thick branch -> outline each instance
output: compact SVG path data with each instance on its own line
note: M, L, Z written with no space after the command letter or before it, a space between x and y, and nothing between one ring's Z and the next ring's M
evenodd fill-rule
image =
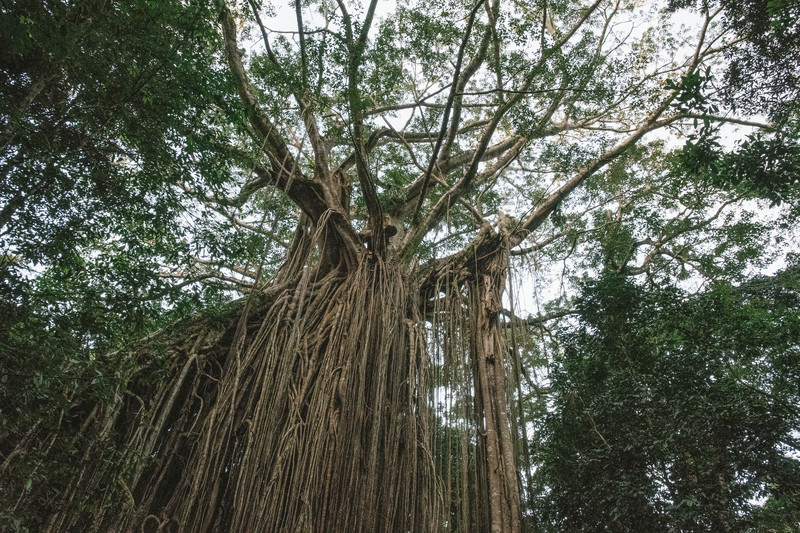
M225 42L225 51L230 70L242 101L246 108L250 124L263 137L264 149L273 168L269 170L257 165L253 169L262 179L285 191L288 195L317 226L324 216L324 223L334 230L335 243L329 244L329 248L338 245L346 256L352 258L364 250L357 235L340 210L338 203L333 203L323 184L305 179L289 149L275 126L261 110L250 85L238 51L238 44L236 40L236 24L230 11L223 5L220 16ZM316 159L318 164L323 160L317 155Z
M344 24L348 49L348 88L347 93L354 147L354 154L356 170L367 210L369 220L368 224L373 236L372 243L378 255L383 255L385 243L383 231L383 214L375 186L367 166L366 158L367 152L365 147L367 140L364 135L364 118L358 82L360 68L366 44L368 33L377 4L377 0L371 0L359 37L354 40L352 21L342 1L338 0Z
M484 152L488 149L491 139L500 123L509 111L521 101L534 79L539 66L559 50L578 30L603 1L598 0L588 7L581 16L565 34L558 40L553 47L547 50L533 67L521 86L520 92L498 107L487 125L473 153L473 157L462 177L458 182L441 196L421 224L417 224L414 231L409 232L403 244L404 254L418 244L430 228L434 227L454 202L473 188L480 164L483 160ZM420 202L425 199L421 197Z
M236 36L236 23L228 9L224 8L220 16L225 42L225 51L230 71L236 84L240 99L245 106L249 122L258 133L266 140L265 149L274 168L282 172L293 174L299 174L297 165L286 144L275 126L261 110L248 80L246 72L242 63Z
M675 90L670 93L635 132L611 149L607 151L581 169L568 181L543 201L519 227L503 236L502 228L499 234L486 227L482 228L470 244L463 250L451 256L433 261L422 284L422 295L435 288L439 276L452 272L465 272L468 264L472 268L479 268L483 258L490 257L494 249L498 246L504 245L512 248L516 246L533 231L539 227L564 199L590 176L625 152L647 133L661 126L659 119L668 108L679 92ZM697 65L695 61L689 65L689 72L693 71Z
M305 34L299 2L296 2L296 13L301 50L302 74L303 78L301 87L293 92L294 97L299 106L301 115L314 152L314 161L315 179L328 183L330 174L327 164L328 158L328 150L319 130L316 119L311 111L311 107L308 100L309 88L308 79L307 56L305 41ZM266 28L263 24L253 0L249 0L250 5L257 23L260 29L268 57L273 64L285 74L285 71L279 63L271 48ZM329 202L336 197L335 196L327 198Z

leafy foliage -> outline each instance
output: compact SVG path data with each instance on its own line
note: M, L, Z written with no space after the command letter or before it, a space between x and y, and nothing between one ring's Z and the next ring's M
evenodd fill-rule
M0 438L3 458L14 457L25 443L39 454L23 454L15 470L6 472L10 486L19 479L24 493L41 484L51 487L43 501L52 501L75 472L68 466L79 460L74 438L92 414L75 406L113 402L126 371L122 362L105 354L178 317L216 300L213 291L186 291L159 274L163 263L186 264L188 243L181 215L185 213L186 195L171 186L200 171L203 182L217 189L230 178L230 163L209 157L209 147L229 136L213 124L215 116L237 116L237 101L224 98L228 84L216 58L219 40L210 5L176 2L112 2L88 0L76 2L14 2L0 7L0 285L0 366L3 370L0 391ZM1 516L0 529L37 516L37 508L29 505L26 516ZM43 427L62 432L62 438L41 440L33 435Z
M577 304L578 323L561 332L563 355L556 360L552 378L554 409L547 417L538 479L548 496L540 510L544 521L553 530L674 531L713 531L760 529L762 516L778 517L769 509L783 505L782 527L797 527L800 465L796 429L800 423L797 337L800 332L800 280L796 266L773 277L756 279L742 286L719 285L700 295L689 296L673 289L646 290L612 273L586 283ZM757 500L769 502L762 509Z
M752 113L767 112L780 123L790 123L796 118L800 70L797 53L800 48L800 6L792 0L750 0L744 1L724 0L709 2L697 2L693 0L670 0L669 4L672 8L689 7L700 10L720 7L724 10L725 26L745 38L747 45L729 51L730 62L725 75L723 90L724 98L736 107Z
M743 141L733 151L726 151L722 149L717 135L701 135L690 138L676 160L675 171L680 172L687 172L707 181L720 188L736 190L752 197L769 199L772 205L779 205L784 202L796 203L800 192L800 146L795 136L788 133L766 136L753 134Z

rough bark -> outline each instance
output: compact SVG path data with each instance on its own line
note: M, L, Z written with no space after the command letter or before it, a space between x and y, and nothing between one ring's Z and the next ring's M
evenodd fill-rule
M485 482L488 495L488 522L480 529L495 532L519 532L521 528L520 496L515 463L515 455L508 410L505 355L506 347L498 319L502 306L501 302L504 286L508 256L501 249L495 255L486 272L479 275L471 287L473 300L470 326L475 392L476 420L481 444L485 451Z

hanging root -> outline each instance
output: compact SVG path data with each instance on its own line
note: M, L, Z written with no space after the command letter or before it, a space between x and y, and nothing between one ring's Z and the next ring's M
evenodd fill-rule
M115 505L92 509L95 530L228 531L429 531L437 529L441 512L430 450L430 413L424 403L427 381L425 337L420 330L415 291L408 291L408 281L400 269L367 259L344 278L331 275L317 281L307 272L288 288L279 292L265 312L245 314L237 326L196 334L192 343L173 350L170 374L149 397L135 385L107 418L106 439L116 441L131 468L114 472L93 460L87 448L86 482L97 487L118 476L127 492L125 512ZM50 530L78 529L81 515L62 513L50 520ZM147 399L144 407L132 395ZM102 453L96 445L91 453Z
M34 525L39 531L370 531L521 531L522 527L515 460L518 435L509 422L521 414L508 411L509 388L513 381L506 359L505 337L498 321L508 255L498 253L470 277L458 272L440 279L425 318L430 321L427 330L419 309L419 289L400 268L365 253L352 269L335 268L318 279L313 268L288 273L269 290L216 317L196 318L142 344L127 356L129 370L112 405L77 405L76 430L69 434L33 428L18 444L64 441L76 466L67 484L50 492L42 486L34 506L42 520ZM22 452L0 464L0 474L11 469Z
M437 471L445 480L445 506L449 513L447 522L451 531L489 531L518 532L522 530L519 487L516 466L516 436L510 425L512 418L520 415L508 412L508 399L513 381L506 357L506 342L499 320L509 256L500 247L495 253L485 255L483 268L466 276L456 271L450 276L441 278L434 291L438 296L427 311L431 322L435 387L431 401L436 408L438 419L435 454Z

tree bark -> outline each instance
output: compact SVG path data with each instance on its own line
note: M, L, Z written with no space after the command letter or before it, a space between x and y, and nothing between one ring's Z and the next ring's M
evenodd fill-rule
M476 422L485 460L483 467L488 498L488 524L481 524L481 530L496 532L519 532L521 528L520 496L515 465L514 443L511 432L508 412L505 352L505 343L498 320L499 314L502 310L501 298L503 293L508 255L501 249L490 262L486 272L478 275L472 287L471 345L475 392Z

